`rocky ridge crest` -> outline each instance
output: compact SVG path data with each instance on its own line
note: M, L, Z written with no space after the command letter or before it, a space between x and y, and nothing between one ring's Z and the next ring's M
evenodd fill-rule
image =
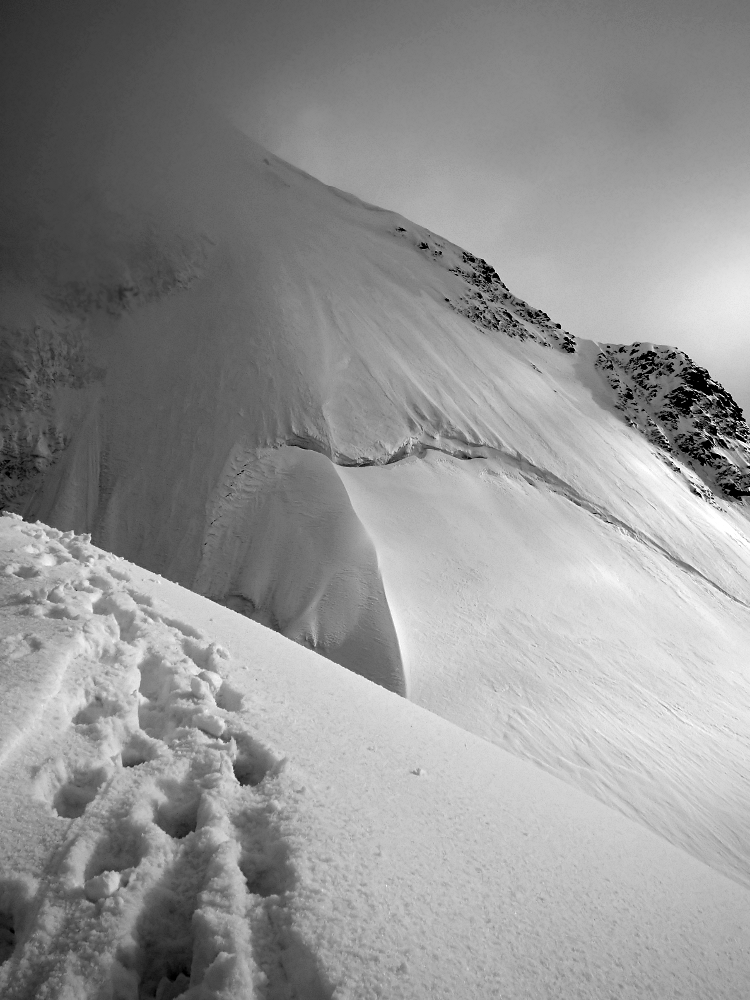
M420 250L428 254L451 272L464 279L466 290L458 299L445 298L450 307L486 331L497 331L522 341L530 339L546 347L555 347L567 353L576 353L576 339L557 323L553 323L547 313L530 305L510 291L492 266L483 259L440 240L426 230L411 232L399 225L394 234L407 238Z
M602 345L595 365L605 376L615 396L615 407L623 413L627 422L642 433L667 456L679 460L695 472L710 490L727 499L740 500L750 493L750 431L740 408L728 392L702 368L697 365L683 352L673 348L644 343L629 345ZM714 497L692 482L690 487L709 501Z

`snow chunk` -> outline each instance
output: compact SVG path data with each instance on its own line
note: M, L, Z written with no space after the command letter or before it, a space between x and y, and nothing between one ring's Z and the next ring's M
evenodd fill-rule
M84 886L84 891L86 898L92 902L111 896L121 887L122 881L121 872L110 870L87 880Z
M207 712L201 712L193 717L192 722L198 728L209 735L216 737L220 737L224 732L226 728L226 724L224 720L217 715Z

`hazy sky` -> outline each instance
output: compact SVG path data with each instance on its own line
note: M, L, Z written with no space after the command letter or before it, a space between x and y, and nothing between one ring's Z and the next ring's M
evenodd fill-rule
M231 110L236 121L271 150L328 182L400 213L490 260L510 287L578 335L613 342L648 340L679 345L720 379L750 413L750 4L745 0L636 0L528 0L521 2L481 0L241 0L52 4L26 0L5 57L5 90L27 121L45 117L54 90L61 119L82 130L128 88L178 93L187 82Z

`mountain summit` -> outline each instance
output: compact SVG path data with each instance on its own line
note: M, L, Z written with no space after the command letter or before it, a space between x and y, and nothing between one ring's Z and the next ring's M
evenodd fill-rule
M738 406L716 381L679 351L649 344L617 345L580 340L512 293L488 263L411 222L317 182L228 127L215 125L197 146L145 131L149 163L121 143L106 151L94 179L64 192L46 190L5 221L2 262L2 492L6 508L64 531L87 532L96 544L254 619L593 793L744 882L750 883L747 730L746 650L750 628L750 542L745 497L750 491L750 434Z

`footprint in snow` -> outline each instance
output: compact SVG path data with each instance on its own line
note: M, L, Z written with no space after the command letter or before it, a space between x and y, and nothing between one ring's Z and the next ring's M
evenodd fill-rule
M96 797L101 787L111 775L113 768L96 762L90 765L70 766L63 756L42 766L35 775L32 787L36 797L47 803L57 816L64 819L75 819L81 817L89 805Z
M197 845L187 845L146 896L132 936L135 945L121 948L118 957L120 966L131 974L130 981L136 978L138 1000L169 1000L183 993L190 987L193 958L194 938L193 915L197 907L199 893L204 886L207 860Z
M163 797L156 805L154 815L154 822L161 830L174 840L181 840L196 831L201 794L200 786L193 780L178 781L169 777L160 781Z

